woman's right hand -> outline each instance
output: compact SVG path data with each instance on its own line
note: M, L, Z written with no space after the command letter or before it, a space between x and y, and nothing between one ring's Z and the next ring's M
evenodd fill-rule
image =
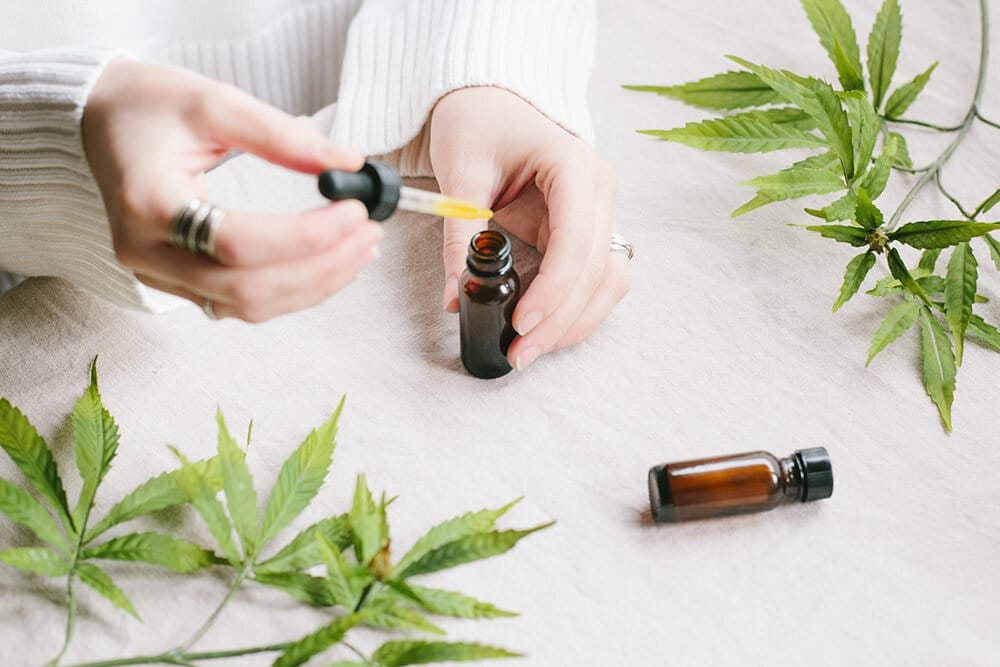
M363 163L363 156L355 150L336 145L304 123L257 100L235 88L176 67L144 64L121 58L109 64L92 91L82 121L83 140L88 162L99 186L110 221L116 256L146 285L187 298L200 306L209 298L217 317L235 317L255 323L320 303L352 281L358 271L378 256L377 244L383 235L379 225L368 222L366 208L356 200L335 203L298 215L263 215L229 210L215 236L215 260L177 248L170 241L171 220L192 197L205 198L203 174L232 149L241 149L293 170L314 174L330 168L357 170Z

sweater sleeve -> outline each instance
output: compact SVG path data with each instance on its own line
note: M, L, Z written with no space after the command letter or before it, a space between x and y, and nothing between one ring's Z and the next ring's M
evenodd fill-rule
M116 261L102 197L88 165L83 148L80 123L88 95L109 61L121 53L107 49L76 47L16 53L0 51L0 271L23 276L55 276L64 278L110 301L128 307L159 310L161 298L139 284L128 270Z
M426 133L427 118L436 101L450 91L469 86L494 85L514 92L562 127L589 142L593 134L586 103L586 90L593 57L596 28L596 12L594 0L366 0L349 29L333 133L334 141L356 147L369 155L390 155L407 176L431 176Z

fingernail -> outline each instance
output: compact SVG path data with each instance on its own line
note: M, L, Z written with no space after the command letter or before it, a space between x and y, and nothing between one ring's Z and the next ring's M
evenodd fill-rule
M520 318L517 326L516 327L518 333L522 336L526 335L538 325L541 321L543 316L541 312L536 311L528 314Z
M458 285L458 280L453 276L447 278L444 290L442 309L451 313L457 305L457 298L453 295L457 293Z
M515 367L518 371L522 371L537 359L540 352L538 347L531 347L518 353L515 358Z

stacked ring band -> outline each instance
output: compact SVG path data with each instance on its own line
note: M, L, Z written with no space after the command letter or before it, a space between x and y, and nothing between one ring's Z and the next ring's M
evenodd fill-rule
M199 199L193 199L173 217L171 227L171 242L179 248L185 249L197 254L214 257L214 244L217 231L225 214L223 210Z
M634 257L634 248L630 242L625 239L625 237L617 233L612 233L610 239L610 252L622 252L626 254L629 261Z

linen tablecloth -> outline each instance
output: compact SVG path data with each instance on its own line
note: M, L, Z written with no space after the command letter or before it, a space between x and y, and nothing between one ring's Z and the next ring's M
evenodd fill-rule
M167 442L194 457L212 453L217 404L237 432L253 417L255 438L248 461L263 496L287 453L348 394L332 474L316 501L292 528L348 508L355 475L364 470L372 487L399 496L389 514L398 555L430 525L464 511L526 498L500 524L519 528L554 519L558 525L526 539L508 555L427 577L427 584L462 591L522 613L516 618L482 621L441 620L450 638L494 643L527 653L522 665L761 665L800 660L817 665L994 665L1000 642L998 443L998 356L970 343L959 375L952 436L946 435L920 383L919 350L914 330L864 368L869 339L889 304L860 294L836 316L829 312L851 250L788 225L805 220L798 203L773 206L732 222L728 213L753 193L737 181L772 172L792 161L782 154L746 158L700 152L636 135L637 128L671 128L702 114L677 102L620 89L622 83L677 83L729 69L724 52L806 73L835 75L797 2L704 0L697 3L623 0L601 3L599 45L590 95L600 151L619 170L618 226L637 248L631 293L589 341L494 382L466 375L458 359L458 319L441 311L440 221L402 214L387 222L382 258L326 305L260 325L209 321L194 307L161 316L121 311L56 280L32 279L0 297L0 393L26 412L53 446L71 496L77 489L67 415L86 383L88 363L98 353L102 393L121 430L121 448L97 500L101 512L141 480L176 465ZM759 449L782 455L817 444L829 448L837 484L832 499L756 515L660 527L647 520L646 470L659 462ZM190 578L147 566L110 563L106 568L133 600L146 622L138 623L88 590L80 590L81 616L68 661L130 655L169 648L198 626L224 593L227 581L221 569ZM950 124L964 115L975 82L978 4L904 1L905 29L898 84L939 59L941 65L910 115ZM0 663L38 666L55 654L63 635L62 584L3 568L0 577ZM294 603L283 594L249 584L200 646L207 650L288 640L314 630L330 613ZM313 181L242 155L209 176L213 198L225 205L268 211L302 210L320 203ZM1000 133L980 124L946 170L946 182L965 202L977 202L996 187ZM210 544L209 534L192 510L146 518L139 525ZM916 164L928 163L946 140L925 131L907 131ZM928 191L912 208L908 219L954 218L950 205ZM987 319L1000 319L996 273L985 260L980 267ZM863 40L880 4L873 0L848 1ZM1000 64L995 61L983 112L1000 118ZM0 547L30 545L30 535L0 518ZM529 278L538 261L535 251L518 246L518 268ZM895 179L882 203L899 202L908 179ZM265 665L270 658L259 656L212 664ZM360 632L358 644L371 648L380 635ZM0 475L20 479L5 458Z

